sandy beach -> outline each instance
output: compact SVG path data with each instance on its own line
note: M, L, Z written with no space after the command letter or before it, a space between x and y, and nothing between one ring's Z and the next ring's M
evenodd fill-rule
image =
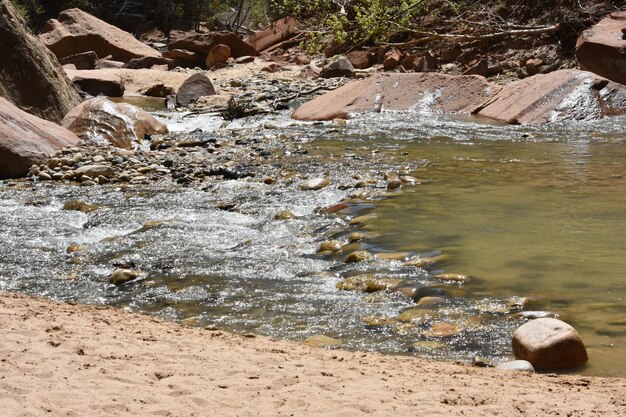
M18 294L0 293L0 324L3 334L0 340L0 416L363 416L626 416L626 379L520 374L447 363L430 362L408 357L391 357L378 354L318 349L291 342L277 341L251 335L235 335L217 330L189 328L112 308L62 304Z

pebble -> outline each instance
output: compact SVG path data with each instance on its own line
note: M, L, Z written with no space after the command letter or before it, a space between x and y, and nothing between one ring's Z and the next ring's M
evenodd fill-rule
M394 278L379 278L374 275L364 274L362 275L358 275L346 278L338 283L337 283L336 287L341 290L350 291L355 291L371 293L390 289L399 284L403 280Z
M318 248L318 253L325 252L336 252L340 250L341 250L342 246L341 242L337 241L327 241L321 243Z
M370 260L372 256L369 252L365 251L356 251L351 253L345 258L345 263L357 263L366 261Z
M289 210L282 210L275 214L276 215L272 218L277 221L281 221L290 219L295 218L295 214Z
M432 325L430 329L424 333L426 337L443 338L450 337L458 334L461 329L458 325L445 322L437 322Z
M330 180L326 178L321 177L319 178L315 178L307 181L301 184L300 188L305 191L318 190L322 189L330 185Z
M114 271L109 278L109 282L114 285L120 285L130 281L134 280L140 276L140 272L127 269L119 269Z
M404 265L407 266L418 267L422 268L434 265L435 264L443 262L449 259L449 255L437 255L439 256L427 257L419 258L407 261Z
M496 369L507 371L513 371L522 372L535 373L535 369L531 363L525 360L515 360L513 361L506 362L496 365Z

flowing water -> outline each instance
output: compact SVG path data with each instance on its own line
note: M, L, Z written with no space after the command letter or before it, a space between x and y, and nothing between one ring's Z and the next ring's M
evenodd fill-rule
M390 113L354 119L346 126L323 124L290 124L283 116L253 122L298 138L307 157L288 154L274 165L301 173L331 173L333 186L315 192L299 190L298 182L267 185L257 179L225 181L203 190L157 185L138 190L113 187L79 187L47 183L17 187L0 186L0 289L44 295L56 299L123 307L191 325L218 327L237 332L250 332L296 340L322 334L338 339L344 348L467 361L477 354L500 362L511 356L510 336L523 321L519 310L550 312L573 324L581 333L590 353L590 365L576 371L583 374L626 376L626 296L626 216L623 209L626 202L626 119L536 127L503 126L456 118ZM451 295L446 305L425 308L431 315L460 329L445 338L428 334L430 322L400 323L393 319L403 312L416 310L412 301L395 293L364 294L336 289L338 281L360 273L399 279L414 285L435 285ZM385 260L360 264L342 264L343 256L319 256L315 254L321 240L343 239L354 230L368 234L359 247L377 253L405 251L417 256L448 255L449 259L428 271ZM385 192L382 180L378 184L380 193L373 199L351 199L337 214L323 215L318 210L346 200L356 190L340 186L356 174L366 177L390 170L404 170L427 182L395 192ZM141 279L116 288L106 281L116 267L131 267L145 272ZM465 284L439 284L432 276L440 271L468 274L473 278ZM96 206L88 213L64 210L64 202L77 198ZM283 221L272 220L276 212L289 208L297 217ZM350 227L349 220L364 214L368 220ZM217 127L222 123L213 119L208 123ZM79 250L68 254L69 245Z

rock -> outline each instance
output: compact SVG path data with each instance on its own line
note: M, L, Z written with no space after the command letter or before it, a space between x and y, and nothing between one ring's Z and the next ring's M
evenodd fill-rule
M419 258L407 261L404 265L406 266L417 267L422 268L434 265L435 264L447 261L450 257L447 255L438 255L436 256Z
M204 56L208 55L209 52L213 46L220 44L226 45L230 48L232 57L237 58L245 56L258 56L259 54L255 48L241 40L238 36L231 32L209 32L209 33L185 35L186 36L173 40L168 46L168 50L183 49L198 53Z
M224 65L231 56L231 52L230 48L226 45L222 44L217 44L211 48L205 60L206 68L210 69L216 65Z
M374 57L372 53L365 51L352 51L347 54L346 57L350 62L355 69L367 69L372 65L374 61Z
M140 272L127 269L119 269L114 271L109 278L109 282L114 285L121 285L127 282L134 280L140 276Z
M476 63L465 71L464 70L463 75L474 75L487 76L489 71L489 64L487 60L483 59L481 59Z
M200 66L204 63L205 59L205 55L196 52L190 51L183 49L172 49L174 50L167 51L162 54L164 58L171 59L179 63L187 64L192 67Z
M87 176L93 179L97 178L101 176L105 178L109 178L113 176L115 172L111 166L105 165L95 164L92 164L79 167L74 172L76 178L82 178L82 176Z
M420 306L429 306L440 305L446 303L447 300L445 298L437 296L427 296L420 298L418 302L417 300L417 305Z
M402 280L391 278L380 278L373 275L365 274L363 275L358 275L347 278L337 283L336 287L341 290L348 291L354 291L370 293L390 289L399 284Z
M497 365L496 369L507 371L513 371L524 372L535 373L535 369L531 363L525 360L516 360L502 363Z
M174 88L165 85L161 83L152 86L148 88L142 92L145 96L154 97L165 98L176 93L175 92Z
M400 261L404 261L410 257L412 253L406 252L388 252L384 253L376 253L375 258L383 260Z
M319 190L326 187L330 184L330 180L326 178L320 177L318 178L314 178L307 181L301 184L300 188L305 191L318 190Z
M531 58L533 59L528 59L525 64L525 68L527 72L528 75L534 75L539 73L541 65L543 65L543 60L536 58Z
M470 281L470 277L466 275L451 273L441 273L439 274L433 275L433 278L435 278L442 281L451 281L458 282L462 283Z
M342 246L341 242L337 241L325 241L327 242L322 242L319 246L317 252L323 252L327 251L332 252L337 252L342 249L341 248Z
M295 214L292 212L288 210L283 210L279 212L272 218L275 220L279 221L286 220L290 219L295 218Z
M130 60L123 65L123 68L134 69L148 69L150 68L168 70L175 68L179 64L176 61L168 58L160 57L162 56L156 57L150 56L148 57L144 57L134 58Z
M74 84L78 86L81 90L93 96L103 95L111 97L120 97L124 95L125 88L122 80L119 76L106 72L98 70L70 70L66 69L65 71Z
M53 123L39 118L23 111L4 98L0 97L0 162L0 179L20 177L26 175L32 165L42 164L56 151L64 147L76 145L80 139L72 132Z
M76 199L72 199L65 202L63 208L65 210L79 211L85 213L89 213L98 210L101 206L86 203L83 201Z
M294 62L298 65L307 65L311 63L311 59L309 56L300 54L301 55L296 55L294 58Z
M38 39L32 35L15 9L12 2L8 0L0 0L0 52L2 56L0 60L0 96L6 98L15 105L25 111L40 118L59 123L67 112L80 102L78 94L56 59Z
M168 132L167 127L143 110L127 103L114 103L101 96L84 102L72 110L63 120L62 125L73 132L82 139L89 142L102 143L110 143L115 146L129 148L134 140L142 140L145 134L163 134Z
M430 329L423 334L428 337L439 338L444 338L453 336L459 333L461 329L458 325L450 323L442 322L437 322L432 325Z
M70 64L74 65L74 69L83 70L91 70L95 69L98 58L97 54L93 51L88 51L80 53L61 58L59 61L63 66Z
M396 319L402 322L414 322L418 324L422 324L432 320L434 318L438 317L438 315L435 311L422 308L417 308L413 307L403 311Z
M345 77L350 78L354 76L354 68L348 59L344 56L339 56L321 70L320 75L323 78L330 78Z
M42 41L57 57L61 58L84 52L93 51L100 57L111 56L113 60L127 62L133 58L148 57L162 57L159 52L136 39L129 33L123 31L77 8L63 10L56 19L49 20L41 31L39 37Z
M383 66L384 70L389 71L397 68L400 63L402 59L402 54L396 49L391 49L385 53L383 61Z
M420 111L425 112L429 111L459 113L472 113L483 107L502 88L488 82L484 78L476 76L452 76L435 73L386 73L375 75L367 79L350 83L306 103L301 106L292 114L292 118L300 120L331 120L335 118L349 118L351 113L379 112L383 110Z
M196 73L187 79L181 86L178 91L176 98L177 104L181 106L188 106L193 103L199 98L203 96L210 96L216 94L215 88L208 77L200 73Z
M319 348L326 348L335 347L344 343L341 340L332 338L328 336L322 335L315 335L317 336L312 336L304 340L303 343L307 345Z
M589 72L572 69L566 69L552 72L547 74L540 74L520 80L504 86L500 92L476 114L511 124L533 124L564 120L596 120L608 115L626 114L626 86L615 83Z
M262 51L272 46L288 39L298 33L298 22L292 17L286 17L273 22L273 23L261 30L254 33L243 40L258 51Z
M351 253L345 258L345 263L357 263L366 261L370 259L371 259L371 254L366 251L356 251Z
M125 64L123 63L125 62L111 60L109 59L101 59L96 62L96 69L112 69L123 68Z
M551 369L572 367L586 363L588 359L587 352L579 334L573 327L566 323L557 319L547 318L532 320L518 328L514 333L512 343L516 359L527 360L537 369Z
M584 31L579 37L576 44L576 55L581 69L590 71L620 84L626 84L626 11L612 13L590 29Z

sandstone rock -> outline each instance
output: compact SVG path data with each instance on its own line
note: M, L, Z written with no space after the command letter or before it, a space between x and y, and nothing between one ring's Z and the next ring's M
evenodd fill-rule
M262 51L274 45L293 37L298 31L298 22L292 17L286 17L275 21L268 26L261 30L256 32L245 38L245 42L249 44L258 51Z
M144 57L134 58L130 60L123 65L123 68L134 69L145 69L152 68L158 66L163 67L164 70L169 70L175 68L178 64L175 60L158 56L160 57L147 56L149 57Z
M164 58L168 58L181 63L186 63L193 67L202 65L205 59L204 55L196 52L190 51L183 49L172 49L174 50L167 51L162 54Z
M124 95L125 88L122 80L120 77L110 73L97 70L71 70L65 69L66 73L73 83L79 87L83 91L93 96L104 95L111 97L120 97Z
M72 110L63 120L62 125L73 132L82 139L92 142L101 143L109 143L119 147L129 148L134 140L142 140L145 134L162 134L168 131L166 126L144 111L127 103L114 103L101 96L84 102Z
M527 360L537 369L548 369L572 367L586 363L588 359L587 352L578 332L570 325L557 319L543 318L530 321L520 327L514 332L512 343L516 359Z
M472 113L484 106L501 88L488 82L483 78L476 76L452 76L434 73L386 73L373 76L367 79L347 84L339 88L302 105L293 113L292 118L300 120L331 120L335 118L349 118L351 113L378 112L385 110L406 110L463 113Z
M73 133L55 124L29 114L21 110L4 98L0 97L0 162L0 179L19 177L26 175L32 165L44 163L55 151L66 146L72 146L78 143L80 139Z
M289 210L284 210L277 212L273 219L279 221L295 218L295 214Z
M232 57L236 58L244 56L258 56L259 54L257 50L242 40L232 32L208 32L210 33L186 35L171 42L168 46L168 50L183 49L197 53L206 56L213 46L220 44L226 45L230 48Z
M582 33L577 41L576 48L576 55L580 65L581 69L590 71L608 79L626 85L626 11L620 12L615 12L603 19L596 25Z
M95 69L98 58L97 54L93 51L89 51L72 55L59 59L59 62L64 66L70 64L74 65L74 69L83 70L91 70Z
M111 60L109 59L99 59L96 63L96 69L112 69L123 68L125 64L123 63L125 62Z
M65 10L60 13L57 19L52 19L46 23L39 37L43 42L57 57L61 58L83 52L93 51L100 57L111 55L113 60L127 62L133 58L146 57L160 57L161 55L158 51L144 44L135 38L129 33L123 31L79 9L75 8Z
M325 241L320 244L317 251L318 253L327 251L332 252L336 252L340 250L342 246L340 241Z
M152 97L157 97L164 98L171 95L175 94L174 88L165 85L161 83L152 86L143 91L142 93L147 96Z
M337 283L336 287L341 290L348 291L356 291L370 293L390 289L399 284L402 280L391 278L380 278L373 275L363 274L365 275L358 275L349 277Z
M364 69L368 68L372 65L374 61L374 57L372 53L365 51L353 51L345 55L355 69Z
M480 60L465 71L464 70L463 75L474 75L487 76L488 74L489 68L489 64L487 60L483 59Z
M209 78L203 74L197 73L188 78L181 86L178 91L176 98L177 104L181 106L187 106L195 102L199 97L206 96L215 95L216 92Z
M206 58L205 64L207 68L211 68L216 65L224 65L231 56L231 52L230 48L226 45L222 44L217 44L211 48Z
M296 55L294 58L294 62L298 65L307 65L311 63L311 59L309 56L300 54L301 55Z
M429 337L438 338L444 338L453 336L459 333L461 329L458 325L450 323L444 322L435 322L428 331L425 332L425 336Z
M315 347L320 348L326 348L335 347L344 343L341 340L332 338L328 336L322 335L315 335L317 336L312 336L304 340L304 344Z
M535 373L535 369L531 363L525 360L516 360L502 363L497 365L496 369L508 371L526 372L531 373Z
M127 282L134 280L140 276L140 272L126 269L119 269L114 271L109 278L109 282L114 285L121 285Z
M371 254L370 254L366 251L356 251L351 253L346 257L345 262L346 263L357 263L366 261L370 259L371 259Z
M402 54L396 49L391 49L385 53L383 61L383 68L387 71L395 69L400 63L402 59Z
M2 57L0 61L0 96L4 97L23 110L47 120L59 122L68 111L79 103L79 96L56 59L26 27L22 19L15 10L10 0L0 0L0 52Z
M326 179L328 178L318 177L320 178L314 178L307 181L301 184L300 188L305 191L309 191L313 190L313 191L322 189L330 185L330 180Z
M354 76L354 68L350 62L347 58L343 56L339 56L321 70L320 75L321 77L326 78L347 77L349 78Z
M626 114L626 86L620 85L589 72L572 69L555 71L547 74L540 74L514 82L503 87L502 91L476 114L511 124L542 123L563 120L590 120L599 119L607 115Z
M93 164L88 164L80 167L73 171L77 178L80 178L84 175L88 176L92 178L97 178L100 176L107 178L113 177L115 171L112 167L107 165Z

